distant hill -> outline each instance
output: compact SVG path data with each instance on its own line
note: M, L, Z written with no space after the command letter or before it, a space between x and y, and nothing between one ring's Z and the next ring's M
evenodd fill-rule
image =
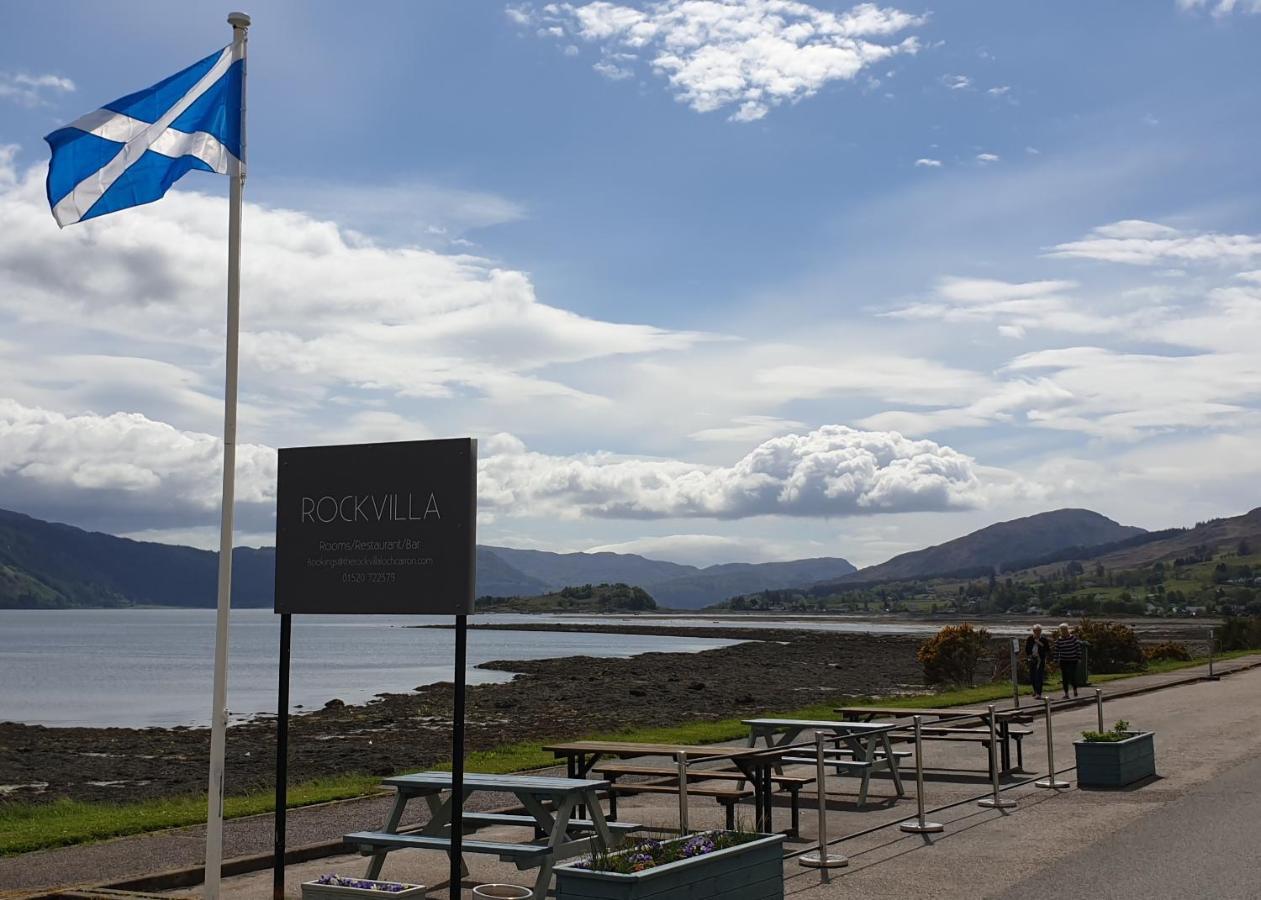
M484 597L479 602L479 612L567 613L573 614L592 613L648 612L657 610L657 605L649 594L641 588L621 583L611 584L604 583L596 585L588 584L563 588L559 591L533 597Z
M521 573L544 584L548 590L558 590L563 587L603 582L647 586L700 572L696 567L648 559L638 555L607 552L587 553L564 553L488 546L484 548ZM481 594L496 593L478 588Z
M136 605L155 605L179 607L214 607L217 593L217 553L192 548L131 540L48 522L0 509L0 608L114 607ZM245 607L265 607L273 604L274 549L236 548L233 553L233 605Z
M832 579L855 572L856 568L846 560L838 558L818 558L786 562L752 564L736 563L711 566L692 574L649 586L656 600L665 607L679 609L694 609L701 608L734 596L757 591L778 589Z
M1096 512L1082 509L1062 509L995 524L942 544L902 554L878 565L868 567L837 581L844 583L869 583L965 573L977 574L983 571L1000 571L1017 562L1045 558L1071 546L1084 548L1124 540L1144 533L1144 529L1122 525Z
M1246 541L1256 549L1261 549L1261 506L1240 516L1210 520L1188 529L1172 529L1161 540L1130 547L1122 547L1095 559L1106 568L1132 568L1158 562L1213 554L1221 550L1235 549L1240 541Z
M0 608L58 608L148 605L207 608L215 605L218 554L200 549L126 539L0 510ZM573 586L620 583L648 590L663 607L698 608L740 593L794 585L853 572L853 566L841 559L819 559L782 563L718 565L703 569L626 554L604 553L559 553L478 546L476 594L480 597L535 597ZM233 605L240 607L270 607L274 592L274 548L234 549Z
M824 558L755 564L743 563L720 564L703 568L649 559L634 554L596 553L562 553L494 547L487 549L520 571L547 584L552 591L563 587L600 582L620 582L646 588L661 606L674 609L697 609L738 594L793 586L841 576L855 571L855 567L843 558ZM479 588L479 593L492 594Z
M476 597L529 597L544 594L552 589L552 585L526 574L509 564L494 549L478 545L476 557Z

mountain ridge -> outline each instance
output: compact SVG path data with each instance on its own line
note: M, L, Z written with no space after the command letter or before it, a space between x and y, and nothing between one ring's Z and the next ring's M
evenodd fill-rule
M0 510L0 608L124 607L142 605L200 608L214 607L217 591L217 553L208 550L129 539L38 519L22 513ZM758 564L731 563L702 568L626 554L603 552L566 554L478 545L476 558L477 596L530 597L584 584L623 583L647 589L661 607L699 608L736 593L787 586L852 572L855 568L844 559L834 558ZM237 548L233 549L233 606L269 608L274 597L275 548Z
M900 554L883 563L861 569L843 578L817 582L815 586L877 582L974 572L982 569L998 572L1005 564L1046 556L1071 547L1087 547L1119 541L1146 533L1141 527L1122 525L1094 511L1074 508L1063 508L993 524L940 544Z

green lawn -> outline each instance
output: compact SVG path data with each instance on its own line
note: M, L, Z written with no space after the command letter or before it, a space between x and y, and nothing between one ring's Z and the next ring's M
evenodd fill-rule
M49 803L0 802L0 856L205 822L207 808L204 796L189 796L122 804L90 803L66 800ZM1000 701L1011 696L1010 684L1000 683L914 696L874 697L858 701L846 698L771 714L786 718L831 718L836 705L892 706L910 709L943 706L967 706ZM589 735L588 739L695 744L729 741L747 736L747 729L739 718ZM488 773L510 773L554 765L556 760L533 743L515 743L467 755L467 770ZM376 776L352 774L320 779L289 787L289 807L296 807L366 795L376 790L381 780ZM269 812L275 808L271 791L225 798L225 816L232 818ZM1204 658L1187 662L1162 662L1152 664L1143 674L1167 672L1205 663ZM1129 674L1092 675L1092 684L1133 677ZM1257 651L1245 651L1218 656L1225 660ZM1029 695L1029 686L1022 686L1022 694Z

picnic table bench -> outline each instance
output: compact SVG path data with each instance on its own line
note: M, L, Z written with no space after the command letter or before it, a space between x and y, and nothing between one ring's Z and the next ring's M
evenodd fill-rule
M642 827L631 823L610 823L605 819L597 795L611 787L608 781L515 775L492 775L467 773L463 785L464 798L480 790L514 795L527 814L469 813L462 815L465 831L496 824L533 827L535 839L523 842L462 840L462 852L491 855L516 864L519 869L538 867L533 897L545 897L555 861L617 846L624 832ZM383 784L395 788L395 799L382 830L347 833L343 840L371 857L365 878L378 879L387 854L400 849L440 850L450 853L454 793L450 772L425 772L384 779ZM417 832L400 832L399 825L408 802L422 797L432 813L429 821ZM574 814L580 804L589 810L589 818L576 818Z
M542 749L566 759L568 775L573 778L585 778L603 758L627 760L648 757L665 757L675 760L674 785L641 783L610 786L610 813L616 818L616 798L618 794L649 793L681 793L681 787L689 793L712 797L728 808L728 821L734 820L734 804L752 796L755 809L755 830L768 834L772 829L773 758L763 751L735 746L715 745L687 745L607 741L580 741L548 745ZM751 791L738 784L736 788L678 785L677 764L729 761L751 786ZM797 794L792 795L794 825L797 818ZM680 820L685 819L681 799Z
M859 807L866 803L870 779L873 772L888 771L892 777L898 797L906 796L898 768L899 759L910 755L905 752L892 750L890 735L898 726L884 723L768 718L743 720L750 729L748 745L753 748L759 740L765 741L768 749L781 749L793 744L804 731L827 732L839 751L832 754L826 765L833 767L838 775L851 774L860 777ZM780 760L786 762L815 762L815 758L799 755Z
M869 722L875 719L906 719L917 715L938 720L937 724L921 726L922 735L929 740L975 742L986 748L989 744L989 709L985 707L908 708L904 707L842 707L835 710L848 720ZM999 740L999 772L1008 772L1012 770L1011 745L1014 740L1016 747L1017 767L1023 768L1023 738L1032 733L1029 729L1016 727L1016 723L1030 721L1030 711L1016 708L994 710L996 728ZM898 740L906 740L908 732L903 724L896 733ZM974 720L978 725L964 724Z
M726 827L730 830L735 828L735 804L753 796L754 790L743 787L748 777L737 769L716 769L689 767L685 773L688 795L711 797L724 806ZM679 775L678 768L666 766L631 765L619 763L601 763L596 766L594 771L611 782L614 794L655 793L677 792ZM814 776L793 776L781 774L771 774L770 779L774 786L787 791L790 795L791 826L788 833L794 837L798 836L800 827L799 794L801 788L815 781ZM616 779L628 776L640 776L653 780L619 784ZM734 786L729 784L709 785L702 782L738 782Z

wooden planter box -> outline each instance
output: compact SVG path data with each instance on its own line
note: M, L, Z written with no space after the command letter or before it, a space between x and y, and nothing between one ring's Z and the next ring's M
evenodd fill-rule
M1136 732L1124 740L1115 742L1096 742L1076 741L1074 745L1076 758L1077 779L1079 786L1098 787L1121 787L1151 776L1155 775L1154 732Z
M729 900L780 900L784 897L782 835L768 835L747 843L631 874L591 871L572 867L572 863L556 867L556 900L637 900L650 897L654 900L721 898Z
M406 883L402 891L392 892L318 883L314 881L301 883L303 900L351 900L355 898L424 898L426 888L422 885ZM357 879L369 884L398 883Z

